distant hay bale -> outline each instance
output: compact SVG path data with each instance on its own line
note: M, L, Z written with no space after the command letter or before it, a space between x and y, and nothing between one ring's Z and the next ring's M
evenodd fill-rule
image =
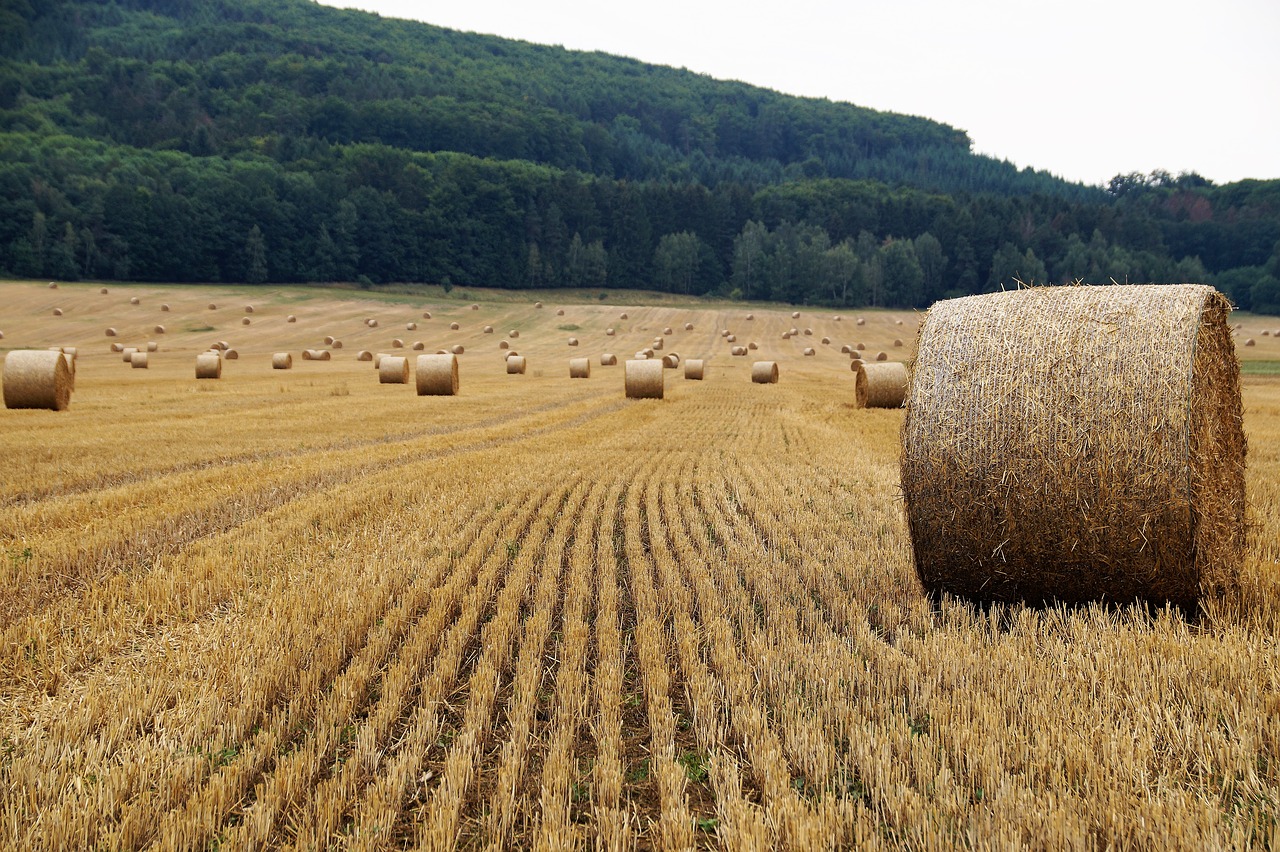
M791 315L792 319L797 319L801 316L799 311L794 311Z
M460 324L457 322L451 322L449 326L450 330L456 331L460 329Z
M104 288L100 288L99 293L102 295L107 295L109 292L108 288L102 287Z
M1263 330L1262 332L1262 336L1270 336L1270 331L1268 330Z
M487 325L483 327L482 333L487 334L492 334L494 331L493 326Z
M133 353L130 359L131 367L135 369L147 369L149 356L147 352L143 351L138 351Z
M64 311L60 308L54 308L52 312L52 316L58 317L63 316Z
M248 314L251 314L255 312L254 306L250 304L251 305L245 305L244 312Z
M404 344L403 340L399 338L394 338L391 343L391 347L396 349L403 348Z
M288 315L286 319L286 323L296 323L297 319L295 315Z
M140 305L140 298L135 296L130 298L129 303L132 305Z
M0 383L3 387L4 406L9 409L42 409L61 411L68 408L73 387L73 377L67 357L62 352L42 350L15 350L6 354Z
M379 384L408 384L410 369L407 357L386 356L381 359L378 369Z
M435 395L455 396L459 390L458 358L451 354L426 354L417 356L416 365L416 388L418 396Z
M903 346L903 341L900 339L896 339L892 342L894 347L899 348Z
M664 346L664 342L662 338L658 337L653 340L651 347L654 351L658 351L662 350Z
M650 358L652 353L642 350L634 353L633 358L636 360L645 360Z
M675 353L669 353L662 358L662 363L665 369L674 369L679 366L680 361L679 356Z
M569 337L567 341L567 345L571 347L575 347L579 345L579 340L575 337Z
M645 359L643 360L628 360L625 365L625 375L624 379L625 397L629 399L662 399L664 395L664 367L661 361Z
M813 331L811 327L806 327L803 331L804 336L813 336Z
M788 333L791 337L798 336L799 332L797 328L793 327L789 329Z
M722 329L720 332L720 336L723 338L727 338L732 333L727 329Z
M378 327L378 320L370 318L366 320L366 326L369 328L374 328Z
M170 312L170 305L166 303L162 303L160 307L161 312Z
M792 337L789 331L784 331L780 337L784 340L788 340Z
M425 343L422 341L415 341L411 347L413 351L425 351Z
M842 316L840 315L834 315L833 318L834 321L838 322L842 321Z
M854 348L858 351L864 351L866 348L864 343L857 343Z
M208 310L213 311L217 310L217 305L214 303L210 303L206 306Z
M822 337L820 342L824 345L830 345L831 341L829 337Z
M745 318L746 320L750 321L754 320L754 316L752 313L748 313Z
M0 340L4 340L4 336L3 331L0 331Z
M815 356L816 352L814 348L810 347L806 347L803 351L803 356Z
M694 325L690 322L686 322L684 325L684 331L691 331L694 329Z
M229 343L225 340L221 340L216 343L216 347L225 352L227 350L231 348Z
M917 573L925 588L979 600L1076 601L1168 601L1184 606L1237 586L1245 538L1245 446L1238 366L1227 323L1230 303L1212 288L1199 285L1037 287L934 303L919 334L902 433L902 484Z
M481 307L477 304L473 304L469 306L472 311L478 311Z
M502 354L504 361L509 358L519 355L518 351L510 350ZM443 349L437 354L447 354Z
M908 372L905 364L897 362L878 364L866 364L856 360L853 367L855 374L855 406L861 408L901 408L907 393Z
M500 340L498 347L500 350L504 350L509 349L510 343L506 340Z
M251 320L249 316L242 317L241 324L247 326L251 324Z
M333 344L335 338L331 336L324 336L323 341L324 345L328 346Z
M460 344L456 344L449 348L452 355L459 355L464 354L465 350L464 346Z
M117 337L117 330L113 327L108 327L105 331L105 336L110 337Z
M342 349L344 345L340 339L334 339L332 344L332 348L337 349Z
M590 378L590 358L578 358L570 359L569 366L570 378Z
M305 349L303 352L303 360L320 361L331 361L331 354L328 350L322 349Z
M520 333L518 330L509 330L508 337L514 339L518 338Z
M48 289L58 289L58 284L55 282L49 282L48 287Z
M655 349L651 347L647 347L642 350L646 357L651 358L655 355Z
M159 347L158 342L154 341L149 341L146 345L146 352L157 352Z
M540 309L543 307L543 303L540 301L535 301L534 306L535 309Z
M405 326L406 330L412 331L417 329L417 322L407 322Z
M685 361L684 378L687 380L703 380L704 376L704 369L705 361L702 359L689 359Z
M607 336L615 336L615 329L611 327L607 327L605 332Z
M221 379L222 359L219 353L203 353L196 356L195 373L195 379Z
M222 356L224 360L238 360L239 356L238 350L233 348L223 349ZM321 359L325 361L329 359Z
M673 331L671 327L664 327L663 332L664 335L672 335Z
M770 384L778 382L779 374L777 363L773 361L758 361L753 363L752 370L752 382L762 384Z
M842 345L840 352L843 354L850 354L855 351L852 346L845 344L847 345Z
M122 359L123 363L129 363L133 354L138 351L138 347L125 347L122 351Z
M740 345L732 346L730 351L732 356L746 356L749 350L745 347Z
M111 344L110 351L114 353L119 353L123 351L124 347L125 346L121 343L116 342Z
M506 371L508 375L524 374L526 370L526 360L524 356L514 355L510 355L505 358Z
M357 353L356 358L357 362L368 362L374 359L373 353L367 350L362 350Z
M903 321L900 319L898 319L894 321L896 325L903 325Z
M619 314L619 318L623 320L627 320L629 318L627 312L623 312Z
M559 309L555 312L557 316L563 316L565 315L565 311L563 309Z
M1249 338L1244 341L1244 346L1249 347L1255 346L1255 341L1253 338Z
M876 353L875 361L879 362L888 361L888 354L883 351Z
M758 350L758 344L753 341L748 343L747 350L754 351Z
M600 357L600 362L601 366L617 366L617 356L611 353L603 353Z
M724 339L730 343L735 343L737 339L735 334L730 334Z
M292 355L287 352L275 352L272 357L272 368L276 370L287 370L292 368L293 362ZM358 357L358 360L368 360L362 359Z
M166 327L163 325L155 325L153 331L157 334L161 334L161 335L166 333Z
M861 317L860 317L856 319L856 324L860 326L865 325L865 319Z
M432 314L428 311L424 311L422 315L423 320L424 319L428 319L428 320L432 318Z

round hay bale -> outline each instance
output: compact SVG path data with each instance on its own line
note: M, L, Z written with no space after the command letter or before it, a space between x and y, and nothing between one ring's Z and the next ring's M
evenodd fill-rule
M524 374L526 370L526 361L525 357L514 354L510 354L505 359L506 371L508 375Z
M664 395L664 365L659 360L641 359L626 361L624 383L626 399L662 399Z
M102 287L104 288L100 288L99 293L102 295L107 295L109 292L108 288Z
M213 311L217 310L217 305L214 303L210 303L206 306L208 310Z
M903 321L900 319L895 319L895 324L900 326L903 325Z
M61 411L68 408L73 387L73 377L67 357L62 352L43 350L14 350L5 355L2 378L4 406L9 409L42 409Z
M590 358L571 358L569 364L570 378L590 378Z
M324 336L323 341L324 345L329 346L334 343L335 338L331 336Z
M855 373L855 405L860 408L872 407L879 408L901 408L907 394L908 372L905 364L897 362L878 364L866 364L861 361L854 361L851 367Z
M535 309L540 309L543 307L543 303L540 301L535 301L534 306Z
M518 351L512 350L503 353L504 360L519 355ZM442 350L439 354L447 354Z
M738 345L732 347L730 351L732 356L746 356L749 350L743 346Z
M754 342L749 342L747 347L749 351L754 351L758 350L758 344Z
M841 346L840 352L843 354L852 354L855 350L851 346L846 344Z
M456 395L459 387L458 360L454 354L425 354L417 356L416 365L416 388L418 396L433 395Z
M455 331L460 330L460 324L457 322L451 322L449 326L450 330Z
M565 315L565 311L563 309L559 309L555 312L557 316L563 316Z
M161 312L170 312L170 305L166 303L162 303L160 307Z
M735 343L737 339L735 334L730 334L724 339L730 343Z
M791 315L792 319L797 319L801 316L799 311L794 311Z
M804 336L812 336L813 332L812 328L806 327L803 331Z
M135 369L147 369L149 356L147 352L143 351L138 351L133 353L130 359L131 367Z
M855 324L860 326L865 325L865 319L861 317L858 317Z
M374 328L378 327L378 320L370 318L366 320L366 326L369 328Z
M634 353L633 359L637 360L645 360L651 357L651 353L642 350Z
M1249 338L1244 341L1244 346L1249 347L1256 346L1254 338Z
M0 331L0 340L2 340L4 339L4 335L2 331Z
M362 350L357 353L356 360L359 362L368 362L374 359L373 353L367 350ZM304 360L306 357L305 352L304 354Z
M393 356L388 355L382 358L378 368L379 384L408 384L410 369L407 357Z
M903 341L900 339L896 339L892 342L894 347L899 348L903 346Z
M611 327L607 327L605 332L607 336L615 336L615 329Z
M64 311L60 308L53 308L52 315L56 317L60 317L63 316Z
M617 366L617 356L611 353L603 353L600 357L600 362L601 366Z
M138 351L138 347L124 347L122 351L122 359L123 363L129 363L133 353Z
M247 326L251 324L251 320L249 316L242 317L241 324Z
M679 366L680 361L679 356L675 353L669 353L662 358L662 363L665 369L674 369Z
M124 347L122 343L115 342L110 345L110 351L113 353L119 353L123 351Z
M251 314L255 312L254 305L246 305L244 308L244 313Z
M464 354L465 350L464 346L460 344L454 344L450 349L451 354L455 355L459 355Z
M831 341L829 337L822 337L820 342L824 345L830 345Z
M748 313L745 318L746 320L750 321L754 320L754 316L752 313Z
M158 352L158 342L154 341L149 341L146 345L146 352Z
M652 358L655 353L655 349L651 347L647 347L642 350L647 358Z
M673 331L671 327L664 327L663 332L664 335L669 335L673 334Z
M481 307L477 304L473 304L469 306L472 311L478 311Z
M424 311L422 315L423 320L424 319L428 319L428 320L432 318L432 314L428 311Z
M320 349L305 349L303 355L304 360L321 361L331 361L331 354L328 350Z
M275 352L272 357L272 368L276 370L287 370L292 368L293 362L292 355L287 352Z
M864 343L857 343L854 348L860 352L865 351L866 347Z
M239 356L238 350L231 348L223 350L222 357L226 360L238 360Z
M888 361L888 353L881 351L876 354L875 360L879 362Z
M727 329L722 329L719 335L723 338L727 338L732 333Z
M651 348L655 351L659 351L663 349L664 345L663 339L659 337L654 339Z
M399 338L394 338L391 343L391 348L396 349L403 348L404 344L403 340Z
M288 315L286 319L286 323L296 323L297 319L295 315Z
M203 353L196 356L195 373L195 379L221 379L222 359L219 353Z
M627 320L629 318L627 312L623 312L619 314L619 318L623 320Z
M134 296L129 299L129 303L132 305L139 305L140 301L139 297Z
M492 334L494 331L493 326L487 325L483 327L482 333L487 334Z
M1245 450L1238 366L1227 323L1230 302L1210 287L1199 285L1114 285L1034 288L937 302L931 308L919 336L902 435L902 482L917 572L925 588L979 600L1078 601L1168 601L1184 606L1237 585L1245 534Z
M166 333L166 327L163 325L156 325L153 330L155 334L161 334L161 335Z
M789 340L791 336L790 332L786 331L784 331L780 337L784 340Z
M110 337L117 337L117 330L113 327L109 327L105 329L105 336Z
M518 330L509 330L508 336L512 339L518 338L520 334Z
M579 340L575 337L569 337L567 341L567 346L575 347L579 345Z
M702 359L690 359L685 361L684 378L687 380L702 380L704 377L704 369L705 361Z
M501 350L506 350L510 348L510 343L506 340L500 340L498 347Z
M344 345L340 339L335 339L332 344L332 348L337 349L342 349Z
M815 356L816 352L814 348L810 347L806 347L803 351L803 356Z
M752 370L752 382L762 384L770 384L778 382L779 374L777 363L773 361L758 361L753 363Z
M413 351L425 351L425 343L422 341L415 341L411 347Z
M412 331L417 329L417 322L407 322L405 326L406 330Z
M789 335L793 337L799 335L799 330L793 327L787 331Z
M840 315L834 315L833 318L834 321L838 322L842 321L842 316Z
M58 289L58 284L55 282L49 282L48 285L48 289Z
M1262 335L1263 336L1270 336L1270 330L1263 330Z
M694 325L690 322L686 322L684 325L684 331L691 331L694 329Z

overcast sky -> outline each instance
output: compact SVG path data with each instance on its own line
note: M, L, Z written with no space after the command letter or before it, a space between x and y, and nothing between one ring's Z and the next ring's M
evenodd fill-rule
M1115 173L1192 170L1220 184L1246 178L1280 178L1280 0L1051 0L875 0L793 0L789 2L662 0L623 4L581 0L321 0L328 5L362 9L456 29L626 56L800 95L814 96L934 119L969 132L976 151L1087 183L1104 184Z

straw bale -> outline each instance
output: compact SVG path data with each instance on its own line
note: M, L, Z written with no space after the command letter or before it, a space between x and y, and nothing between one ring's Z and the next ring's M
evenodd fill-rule
M516 374L524 374L526 369L526 360L524 356L514 355L509 355L505 360L507 374L515 375Z
M680 361L679 356L675 353L669 353L662 358L662 363L665 369L674 369L679 366Z
M1270 336L1270 331L1268 330L1263 330L1262 332L1262 336Z
M373 353L367 350L362 350L357 353L356 360L360 362L368 362L374 359Z
M865 324L865 319L861 317L859 317L856 321L857 325L861 326Z
M789 328L789 335L793 337L799 335L799 331L795 327Z
M611 327L607 328L605 332L607 336L615 336L615 329Z
M328 350L320 349L306 349L303 353L304 360L310 360L327 361L331 360L331 354Z
M422 315L423 320L424 319L428 319L428 320L432 318L432 313L428 311L424 311Z
M820 342L824 345L830 345L831 341L829 337L822 337Z
M842 321L842 316L840 315L834 315L833 318L834 321L838 322Z
M506 340L500 340L498 347L501 350L505 350L510 347L510 343Z
M617 356L611 353L603 353L600 357L600 364L603 366L617 366Z
M648 359L640 360L627 360L625 368L624 386L626 399L662 399L664 395L664 366L660 361Z
M407 322L405 326L406 330L412 331L417 329L417 322Z
M685 361L684 378L687 380L702 380L704 376L705 362L703 359L689 359Z
M215 344L218 349L225 351L230 348L230 344L227 341L221 340Z
M493 326L487 325L483 327L482 333L487 334L492 334L494 331Z
M888 355L886 352L882 351L876 354L875 360L879 362L888 360Z
M295 315L288 315L286 319L286 323L296 323L297 320Z
M292 355L288 352L275 352L272 357L272 368L278 370L287 370L292 368L293 362ZM363 359L358 358L358 360L367 360Z
M378 327L378 320L370 318L366 320L366 326L370 328L374 328Z
M758 350L758 346L756 342L753 341L748 343L747 350L753 351Z
M210 303L207 305L207 309L212 311L217 310L217 305L214 303Z
M450 330L456 331L460 329L460 324L457 322L451 322L449 326Z
M244 313L251 314L255 312L254 305L246 305L244 308Z
M195 373L195 379L221 379L222 359L219 353L203 353L196 356Z
M0 340L4 339L4 335L2 331L0 331Z
M1074 601L1169 601L1184 606L1237 586L1245 536L1245 450L1238 366L1227 324L1229 301L1201 284L1036 288L938 302L931 308L919 336L903 426L902 481L917 571L925 588L983 600Z
M810 347L806 347L803 351L803 356L815 356L816 352L814 348Z
M908 380L908 372L905 364L898 362L878 364L867 364L861 361L853 361L851 367L855 373L855 405L860 408L901 408L906 396Z
M535 309L540 309L543 307L543 303L540 301L535 301L534 306Z
M663 339L659 337L660 338L654 338L651 348L655 351L659 351L663 349L664 343Z
M170 312L170 305L166 303L162 303L160 307L161 312Z
M781 336L781 338L785 340L789 340L791 336L790 332L788 331L784 331Z
M763 384L778 383L779 373L777 363L773 361L758 361L753 363L752 370L752 382Z
M122 343L115 342L110 345L110 351L114 353L119 353L123 351L124 347Z
M415 341L412 345L411 349L414 351L425 351L425 343L422 341Z
M125 347L122 351L122 359L123 363L129 363L133 354L138 351L138 347Z
M796 319L800 317L800 312L798 311L794 311L791 315L792 319Z
M579 345L579 340L575 337L569 337L567 341L567 346L575 347Z
M105 336L110 337L117 337L117 330L113 327L108 327L105 331Z
M404 344L403 340L399 338L394 338L391 343L391 348L403 348Z
M54 308L52 312L52 316L58 317L63 316L64 311L60 308Z
M754 320L754 315L750 313L748 313L745 318L745 319L749 321Z
M323 341L324 345L328 346L333 344L335 338L331 336L324 336Z
M2 378L4 406L9 409L43 409L62 411L68 408L73 387L73 376L68 358L62 352L45 350L14 350L5 355Z
M673 334L673 331L671 327L664 327L663 332L664 335L669 335Z
M472 304L471 306L470 304L470 309L474 311L478 311L481 307L477 304Z
M149 341L146 345L146 352L154 352L158 351L158 342L154 341Z
M512 350L503 353L504 360L520 354L516 351ZM437 354L447 354L443 349Z
M722 338L726 338L732 333L727 329L723 329L719 332Z
M893 346L899 348L903 346L903 341L900 339L895 339L893 342Z
M857 343L854 348L858 351L865 351L866 347L864 343Z
M450 349L450 353L454 355L460 355L465 353L465 347L461 344L454 344Z
M650 353L643 350L635 352L633 358L636 360L645 360L651 357L651 353Z
M748 354L748 349L743 346L737 345L732 347L730 351L732 356L744 356Z
M1255 341L1253 338L1249 338L1244 341L1244 346L1248 347L1255 346Z
M557 316L564 316L565 313L563 309L559 309L555 312Z
M813 336L813 331L811 327L806 327L803 331L804 336Z
M619 318L623 320L625 320L629 318L627 312L623 312L619 314Z
M135 369L147 369L149 356L147 352L143 351L138 351L133 353L130 359L131 367Z
M48 289L58 289L58 284L55 282L49 282L48 287Z
M166 334L166 327L163 325L156 325L153 330L155 334Z
M725 338L726 342L732 343L736 343L737 338L735 334L730 334Z
M894 321L896 325L903 325L903 321L900 319L898 319Z
M129 303L132 305L140 305L140 298L135 296L130 298Z
M686 322L684 325L684 331L692 331L694 327L691 322Z
M655 353L655 349L651 347L647 347L641 351L643 351L646 357L652 358Z
M407 357L393 356L388 355L382 358L378 368L379 384L408 384L410 369Z
M223 349L222 356L225 360L238 360L239 354L237 350L233 348ZM328 360L327 358L321 360Z
M332 344L332 348L337 349L342 349L344 345L340 339L334 339Z
M519 337L519 331L514 329L509 331L508 335L511 339L515 339Z
M578 358L570 359L569 366L570 378L590 378L590 358Z
M108 294L109 290L107 290L109 289L104 287L99 290L100 294L104 295Z
M251 320L249 316L244 316L241 321L242 325L247 326L251 324Z
M416 375L416 388L418 396L431 395L456 395L459 388L458 361L456 356L449 354L425 354L417 356L415 371Z

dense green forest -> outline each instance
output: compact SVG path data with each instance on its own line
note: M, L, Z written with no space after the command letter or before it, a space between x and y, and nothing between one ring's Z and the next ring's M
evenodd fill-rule
M973 153L966 133L937 122L771 91L616 57L458 32L292 0L0 0L0 274L59 278L184 281L423 283L509 287L634 287L811 304L923 306L940 297L997 289L1014 281L1209 281L1243 307L1280 313L1280 180L1216 186L1195 174L1120 175L1104 187L1085 186Z

